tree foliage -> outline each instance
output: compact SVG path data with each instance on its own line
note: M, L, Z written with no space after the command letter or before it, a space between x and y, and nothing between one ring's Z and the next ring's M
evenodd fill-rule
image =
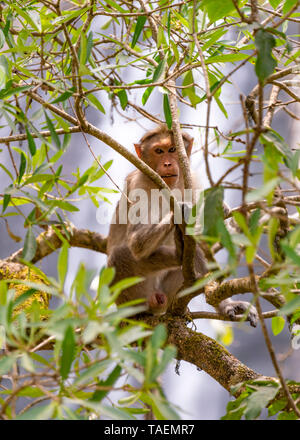
M1 189L2 216L12 240L21 241L9 227L10 216L22 216L24 220L23 246L20 251L2 261L0 267L0 319L3 350L0 359L0 373L3 378L0 393L2 419L94 418L133 419L152 410L156 419L174 419L180 417L166 398L158 378L175 356L202 367L232 393L237 399L229 403L225 419L256 418L266 406L270 415L288 419L299 418L299 385L284 380L264 321L271 316L274 335L282 331L285 319L296 326L300 316L299 285L300 198L299 193L299 151L291 139L285 140L273 120L274 114L283 110L292 121L297 121L299 58L299 41L294 29L299 20L299 1L193 0L178 1L60 0L6 0L0 4L0 105L2 154L9 153L9 163L1 161L0 166L10 183ZM133 320L136 304L115 308L114 301L121 290L140 279L128 279L113 285L113 269L101 269L95 296L91 295L89 288L93 274L80 264L69 293L65 288L69 246L79 246L105 253L105 238L90 231L78 230L70 224L68 216L80 212L82 199L90 199L95 208L115 190L101 186L101 177L109 172L112 161L104 163L89 144L93 138L103 141L102 148L114 149L147 175L162 189L164 182L126 147L90 121L90 108L107 118L114 112L130 120L133 113L156 123L164 122L178 134L180 128L198 127L203 136L202 155L210 188L206 193L204 210L205 228L201 236L195 236L210 256L210 275L202 280L188 280L177 310L183 310L193 296L204 291L208 303L214 305L233 294L251 292L258 311L265 340L278 378L258 378L259 374L243 366L218 343L196 332L188 334L194 342L183 347L172 329L179 318L171 316L152 330L147 322ZM213 109L218 108L225 121L231 118L222 93L247 68L257 83L239 101L241 120L236 131L225 131L210 123ZM94 156L94 163L83 172L74 164L71 176L65 172L64 159L75 133L80 133L83 144ZM44 274L33 264L60 247L56 280ZM221 216L224 193L233 187L240 193L241 205L227 212L225 221ZM180 123L179 107L182 113L188 107L206 114L205 125ZM59 305L51 311L35 298L39 292L59 298ZM256 189L250 186L250 176L256 165L263 170L262 182ZM218 179L214 172L218 158L229 162L226 172ZM221 248L227 251L227 264L221 268L214 257ZM193 311L191 318L226 319L216 314ZM244 258L248 269L248 277L234 278ZM150 111L154 94L161 104L161 114ZM275 308L263 314L260 303L264 299ZM262 259L261 248L264 236L268 242L267 256ZM23 409L15 410L18 398L29 399ZM52 350L49 358L37 353L43 349ZM238 169L241 176L237 183L231 178ZM202 359L197 359L195 348L204 351ZM20 265L26 272L25 278L18 276ZM218 352L222 360L219 366L214 361ZM186 249L194 244L185 238ZM114 391L121 393L121 397L114 400Z

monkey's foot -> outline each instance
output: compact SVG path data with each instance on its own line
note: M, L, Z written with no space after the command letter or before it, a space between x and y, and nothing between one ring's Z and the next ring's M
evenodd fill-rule
M219 304L218 309L221 313L227 316L232 319L239 315L247 314L246 320L249 321L252 327L256 327L258 320L258 314L256 308L248 302L244 301L230 301L226 300Z

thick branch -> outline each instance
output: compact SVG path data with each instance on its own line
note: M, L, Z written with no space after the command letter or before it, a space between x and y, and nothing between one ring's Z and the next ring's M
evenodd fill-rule
M177 317L167 323L169 337L168 342L174 344L177 348L177 359L186 361L193 364L207 373L225 388L229 392L231 386L244 381L254 379L260 376L259 374L242 363L229 352L220 344L213 339L203 334L195 332L188 328L184 320Z
M95 232L92 232L86 229L78 229L73 226L70 229L70 238L69 243L71 246L85 248L106 254L106 247L107 239L100 234ZM36 253L31 263L35 263L61 247L62 243L60 239L53 228L49 227L47 231L40 234L37 238L37 246ZM6 259L7 262L17 262L22 256L23 249L22 248ZM64 235L63 231L59 231Z
M212 306L216 306L223 300L232 297L233 295L251 292L252 287L249 277L234 279L218 283L214 281L208 283L205 287L206 302ZM106 253L107 238L100 234L86 229L80 229L73 226L69 227L70 238L68 241L71 246L84 248L96 251L102 253ZM53 228L49 227L47 231L42 233L36 238L37 244L36 254L32 260L33 264L47 256L61 247L62 243L60 239ZM184 305L184 310L193 297L203 293L204 289L202 288L196 290L191 287L192 292L178 299L173 312L179 314L182 310ZM274 307L279 308L285 304L285 299L281 294L265 292L260 294L265 300L271 303ZM19 250L7 258L5 261L10 263L19 261L22 256L23 248ZM60 233L67 239L64 232L60 229ZM259 281L259 276L256 280Z
M221 282L223 283L212 282L208 283L205 287L205 291L206 299L207 303L215 307L222 301L233 296L233 295L240 294L248 293L253 291L253 287L249 276L243 278L234 279L230 280ZM285 303L285 299L282 295L275 293L269 293L260 293L262 297L273 305L278 308L282 307ZM255 277L257 284L260 279L259 275Z

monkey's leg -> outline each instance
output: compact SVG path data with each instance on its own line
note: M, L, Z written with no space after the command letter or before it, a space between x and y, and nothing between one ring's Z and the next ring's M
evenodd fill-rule
M129 248L125 245L113 249L109 256L107 264L110 267L115 267L116 271L116 275L114 281L117 282L125 278L136 276L141 276L146 279L138 284L122 291L117 300L118 305L119 304L141 298L146 299L149 312L155 314L164 314L168 305L168 299L161 287L159 282L160 278L159 273L167 268L174 266L178 266L178 259L174 248L167 246L160 246L150 257L137 260L133 256Z
M222 301L216 308L217 311L232 318L238 315L244 314L247 310L247 319L252 327L256 327L258 320L258 314L256 308L246 301L235 301L230 298Z
M230 298L224 300L216 307L216 311L231 318L235 317L237 315L241 315L248 311L247 319L250 323L251 326L256 327L258 320L258 314L256 308L248 302L244 301L235 301ZM168 271L163 277L161 281L161 290L167 295L168 301L168 309L174 300L179 288L178 286L181 286L184 280L181 269L174 269Z
M161 278L160 285L161 290L166 294L167 298L168 304L167 308L169 309L171 306L175 298L178 291L182 286L184 280L181 267L177 269L172 269L164 273Z

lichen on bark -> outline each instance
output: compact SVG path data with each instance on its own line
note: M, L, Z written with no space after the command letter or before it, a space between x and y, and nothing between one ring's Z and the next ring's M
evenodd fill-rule
M9 263L11 262L0 261L0 280L25 280L36 283L41 284L47 284L47 282L32 269L20 263ZM38 290L33 293L20 304L14 308L14 314L18 314L19 312L29 310L35 300L38 302L43 310L47 310L49 305L50 295L42 290ZM14 289L15 293L15 300L30 289L26 284L12 282L7 284L9 289Z

